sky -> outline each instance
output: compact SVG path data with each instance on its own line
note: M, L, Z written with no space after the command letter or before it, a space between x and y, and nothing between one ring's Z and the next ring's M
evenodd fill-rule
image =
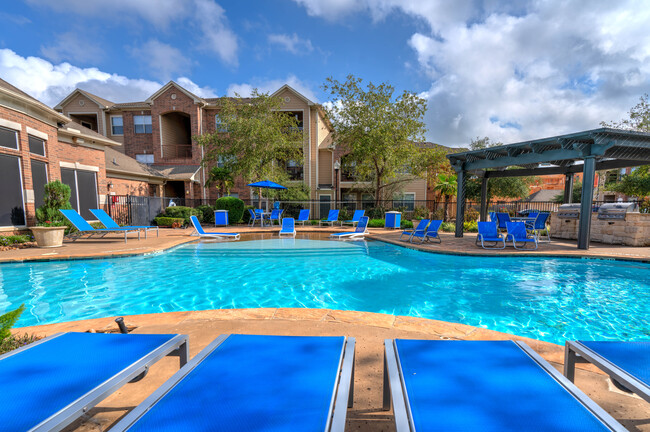
M272 93L286 83L317 103L327 103L330 97L321 87L329 76L343 82L350 73L374 84L386 82L395 87L397 94L411 90L427 100L428 108L425 118L427 140L452 147L467 146L472 139L486 136L495 141L510 143L597 128L601 121L620 121L645 93L650 93L650 2L643 0L512 0L252 0L246 1L192 0L3 0L0 12L0 77L52 107L77 87L115 102L143 101L171 79L200 96L248 95L253 88Z

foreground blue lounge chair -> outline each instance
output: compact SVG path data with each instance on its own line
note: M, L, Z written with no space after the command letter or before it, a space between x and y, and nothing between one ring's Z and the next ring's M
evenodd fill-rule
M341 226L344 224L351 224L352 226L356 226L359 222L359 221L365 214L365 210L355 210L355 211L351 220L342 221L340 222Z
M110 431L206 431L210 430L227 432L290 431L344 431L347 409L351 405L355 342L354 338L239 335L221 335L200 352L182 369L113 427Z
M567 341L565 347L564 375L573 382L575 373L575 364L590 362L610 375L614 382L635 393L646 401L650 403L650 341L636 342L602 341Z
M305 222L309 222L310 213L310 209L301 209L299 213L298 219L294 222L299 223L301 223L304 227Z
M330 224L332 227L334 222L338 221L339 214L339 210L330 210L328 214L328 215L327 219L323 219L319 221L319 226L322 226L322 224Z
M279 232L279 236L281 237L287 235L292 237L296 237L295 220L292 218L284 218L282 221L282 226L280 231Z
M100 209L91 209L90 211L93 215L97 217L100 222L108 229L118 228L133 229L143 230L145 234L145 238L147 238L147 232L150 230L155 230L158 238L159 234L159 230L158 226L126 226L120 227L104 210Z
M369 217L363 216L358 223L356 230L352 232L334 233L330 234L330 238L341 240L356 240L363 239L368 233L367 229L369 220Z
M439 236L438 232L443 221L441 220L432 220L424 232L420 232L414 231L409 239L409 242L413 242L413 239L419 238L421 243L428 241L437 240L437 243L441 243L441 239Z
M144 334L65 333L59 333L0 356L0 431L42 431L61 430L125 384L137 378L154 363L166 356L179 356L181 367L188 361L188 337L183 335Z
M526 223L526 228L533 231L538 239L538 243L540 242L551 243L550 234L550 229L546 226L550 213L538 213L534 222ZM541 235L542 231L546 231L546 235L544 240L541 239Z
M502 341L385 340L384 409L389 409L392 400L397 432L434 431L456 432L465 431L498 432L523 431L565 432L572 431L626 431L622 426L523 342Z
M507 222L506 225L507 230L506 241L512 241L514 249L526 249L526 244L533 244L535 251L538 247L537 236L529 237L524 222Z
M124 233L124 241L126 244L128 233L133 232L138 233L138 240L140 240L140 229L126 228L127 227L98 229L94 228L78 213L74 210L59 210L70 223L75 227L77 231L67 235L68 238L74 241L87 234L89 238L95 235L98 235L102 237L110 233Z
M425 232L428 225L429 225L430 221L429 219L422 219L414 229L410 230L404 230L401 234L399 238L401 241L402 237L402 236L407 235L408 237L406 240L410 242L412 237L415 232L421 233Z
M234 241L240 239L240 233L209 232L205 232L202 227L197 217L193 215L190 216L190 220L198 236L202 238L210 238L220 240L230 240Z
M478 234L476 240L476 245L478 246L480 241L481 248L485 249L504 249L506 246L504 235L499 233L498 234L497 225L495 222L478 222ZM494 243L489 247L485 245L486 241L488 243ZM498 243L502 243L502 247L498 247Z

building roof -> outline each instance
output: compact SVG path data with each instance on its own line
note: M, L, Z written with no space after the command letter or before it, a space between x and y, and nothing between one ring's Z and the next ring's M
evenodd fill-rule
M97 103L99 105L104 108L108 108L114 105L115 105L115 103L107 100L91 93L81 89L76 89L90 99Z
M200 168L200 165L157 165L153 167L162 174L166 178L172 180L195 180L194 176L197 174Z
M105 156L106 170L107 172L128 174L143 177L164 179L165 177L156 169L146 164L141 163L134 159L112 148L105 148Z
M58 127L59 134L63 134L68 135L75 137L81 137L82 139L86 139L90 141L95 142L95 141L108 146L121 146L121 143L117 142L106 137L90 129L85 127L78 123L73 121L69 121L64 125Z
M54 117L59 121L66 122L70 121L70 119L46 105L30 95L14 86L6 81L0 78L0 89L16 98L21 100L33 106L44 113Z
M118 103L114 104L111 108L117 109L124 108L142 108L149 109L151 105L145 102L127 102L125 103Z
M553 200L558 194L562 194L564 192L561 190L556 190L542 189L533 193L526 198L525 201L534 202L548 202Z

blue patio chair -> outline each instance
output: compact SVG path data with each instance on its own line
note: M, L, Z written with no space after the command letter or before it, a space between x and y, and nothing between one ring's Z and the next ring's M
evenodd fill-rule
M138 240L140 240L140 230L131 228L110 228L98 229L94 228L80 215L74 210L66 210L60 209L59 211L67 218L77 231L69 233L66 237L74 241L87 234L89 239L90 238L96 235L103 237L110 233L124 233L124 241L126 244L128 233L135 232L138 236Z
M367 229L369 220L369 217L365 216L360 218L355 230L352 232L334 233L330 234L330 238L333 238L339 240L354 240L363 239L368 233Z
M145 240L147 237L147 232L150 230L155 230L158 238L159 234L159 226L126 226L120 227L104 210L100 209L91 209L90 211L93 215L97 217L100 222L108 229L117 228L136 229L143 230L145 234Z
M299 213L298 219L294 222L299 223L301 223L304 227L305 222L309 222L310 213L310 209L301 209Z
M496 213L497 220L498 224L498 229L501 230L506 230L507 228L506 223L511 222L510 215L507 213Z
M506 225L507 230L506 241L512 241L514 249L526 249L526 244L533 244L535 251L538 247L537 236L529 237L524 222L507 222ZM521 247L516 246L519 243Z
M250 218L249 222L249 226L254 226L255 222L258 221L260 222L260 225L262 225L263 215L261 211L261 208L259 212L257 210L249 209Z
M635 393L646 401L650 402L650 352L650 341L627 342L617 341L566 341L565 351L564 374L570 381L574 382L575 364L589 362L610 375L613 383L625 390Z
M365 210L355 210L355 211L351 220L342 221L340 222L341 226L344 224L350 224L355 227L358 223L361 217L365 216Z
M426 231L426 227L429 225L430 221L429 219L422 219L414 229L410 230L403 230L399 238L401 241L402 237L402 236L406 235L409 237L405 240L410 242L411 238L413 235L413 233L418 232L423 233Z
M551 243L550 234L550 229L546 226L550 213L538 213L534 222L526 223L526 228L533 231L537 237L538 242ZM546 235L544 240L541 239L542 235L541 236L542 231L546 231Z
M441 220L432 220L425 231L419 232L414 231L408 241L412 243L414 239L419 238L421 243L432 241L437 243L441 243L441 239L438 232L443 221Z
M280 225L282 220L281 216L284 210L279 209L275 209L271 211L271 214L266 217L265 220L268 221L271 226L276 222Z
M507 341L398 340L385 340L384 409L389 409L392 401L397 432L438 431L470 431L493 432L526 431L562 432L569 431L613 431L622 432L627 430L564 377L551 365L523 342Z
M286 218L282 219L282 226L280 231L279 232L279 236L281 237L287 235L293 237L297 236L296 235L295 222L294 218Z
M497 216L496 212L489 212L489 221L497 223L498 222L497 217Z
M235 241L240 239L240 233L210 232L205 232L202 227L197 217L193 215L189 217L197 235L201 238L208 238L218 240L228 240Z
M342 337L231 335L221 335L200 352L182 369L114 426L111 431L198 431L210 430L247 432L256 431L344 431L347 411L352 404L355 339Z
M333 223L337 221L339 216L339 210L329 210L328 216L327 219L323 219L319 221L319 226L322 226L322 224L330 224L330 226L333 226Z
M273 204L273 209L279 210L280 208L280 203L279 201L275 201Z
M480 246L484 249L503 249L507 246L503 234L498 233L497 226L495 222L478 222L478 234L475 242L478 247L480 240ZM486 241L488 243L494 243L490 246L485 245ZM496 246L501 242L502 247Z
M130 381L140 380L151 365L166 356L180 356L180 367L188 361L188 337L184 335L152 334L68 333L58 333L0 356L0 381L2 388L0 392L0 431L42 431L61 430Z

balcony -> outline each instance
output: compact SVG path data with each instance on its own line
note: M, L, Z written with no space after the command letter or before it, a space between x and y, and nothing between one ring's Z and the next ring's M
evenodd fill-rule
M304 167L302 166L287 166L286 171L289 177L289 180L296 181L303 180L304 176Z
M162 145L162 159L181 159L185 158L190 159L192 158L192 145L188 144L186 145L173 144L171 145Z

